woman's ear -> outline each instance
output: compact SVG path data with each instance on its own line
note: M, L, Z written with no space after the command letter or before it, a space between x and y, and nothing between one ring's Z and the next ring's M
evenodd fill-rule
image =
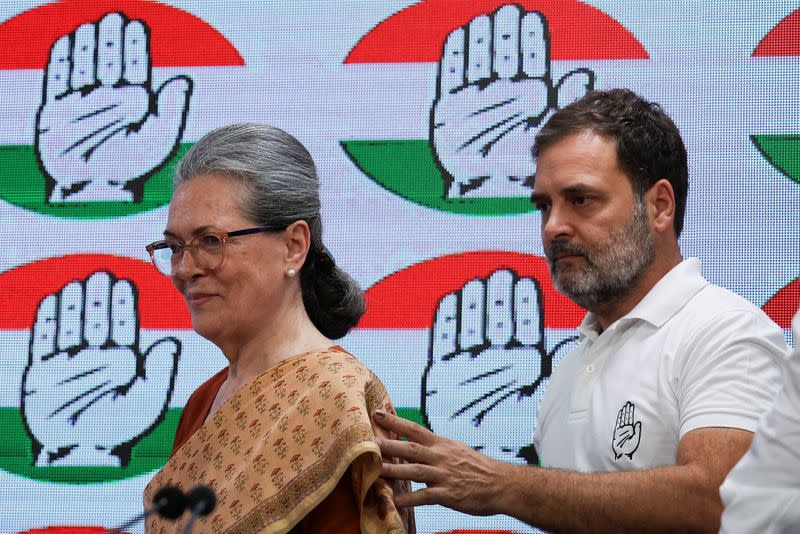
M662 179L655 183L647 193L646 198L651 216L652 225L655 231L660 233L674 229L675 207L675 197L673 188L668 180Z
M287 253L286 256L286 269L292 268L299 272L303 265L311 244L310 230L307 222L303 220L299 220L292 223L285 229L283 235Z

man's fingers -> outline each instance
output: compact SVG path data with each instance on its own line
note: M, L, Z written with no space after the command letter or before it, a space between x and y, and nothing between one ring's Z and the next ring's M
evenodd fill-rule
M148 82L150 77L150 68L149 37L146 28L140 20L132 20L124 28L124 56L123 63L124 67L123 74L124 78L129 82L133 84L144 84Z
M398 464L385 461L382 465L381 477L397 480L407 480L429 484L434 483L438 478L437 469L432 466L415 463L402 463ZM402 444L405 442L396 442Z
M499 8L493 16L494 21L493 30L493 69L499 78L511 78L517 76L520 70L520 23L521 9L516 5L506 5Z
M454 292L442 298L437 308L432 331L431 348L431 358L433 362L437 362L448 356L455 354L456 350L457 316L457 296Z
M68 91L69 80L71 67L71 60L70 55L71 51L70 36L66 35L58 39L51 48L50 55L45 80L45 85L44 98L45 102L54 100L58 96L62 95Z
M377 424L385 429L393 432L399 436L408 438L412 442L417 443L424 446L428 446L436 442L437 438L435 434L418 424L386 412L378 410L374 413L374 420Z
M93 85L95 82L94 59L95 51L95 24L82 24L74 33L73 51L72 56L73 62L70 83L72 90L79 90L84 87Z
M522 278L514 285L515 337L521 344L529 346L542 344L544 335L544 324L541 294L541 290L538 281L530 278Z
M547 22L543 15L538 12L527 12L522 17L520 27L520 51L522 58L522 72L529 77L538 78L545 78L549 75L550 61L550 40Z
M126 280L120 280L113 284L111 295L111 339L117 346L134 346L137 340L138 328L138 320L136 308L136 299L134 290L132 284Z
M444 488L432 487L427 488L422 488L416 491L408 493L395 493L393 499L396 507L403 508L414 507L423 505L444 504L448 496Z
M56 295L47 295L39 304L35 320L31 334L30 365L39 362L44 358L52 354L56 351L57 318L57 308L58 300Z
M97 62L97 77L100 83L105 86L112 86L121 80L123 73L122 58L123 52L122 48L123 44L122 31L124 21L122 15L118 13L110 13L103 17L98 25Z
M450 33L447 38L444 45L442 56L439 66L439 82L437 98L450 93L455 89L464 86L465 67L464 63L465 59L465 32L464 28L457 28Z
M82 333L82 324L84 291L82 283L77 281L73 281L66 285L62 290L60 296L58 322L57 320L58 338L58 350L66 350L81 345L83 340Z
M491 74L491 21L489 15L480 15L470 21L467 34L468 44L466 82L471 83L490 78Z
M486 314L486 337L492 346L505 346L512 338L514 324L512 310L512 288L514 276L510 270L499 270L490 275L487 281Z
M110 334L109 313L110 305L111 279L108 273L98 272L90 276L86 282L86 291L84 333L84 337L89 345L98 346L106 344Z
M582 97L588 92L594 89L594 72L588 69L583 68L571 71L561 78L556 87L557 99L557 104L558 108L562 108L576 101Z

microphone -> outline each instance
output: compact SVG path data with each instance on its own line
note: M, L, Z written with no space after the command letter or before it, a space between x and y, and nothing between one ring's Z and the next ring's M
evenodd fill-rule
M119 533L142 520L153 513L157 513L163 517L168 519L173 520L181 516L188 505L187 497L182 490L174 486L165 486L158 491L153 498L152 505L143 512L118 527L111 530L110 533Z
M190 533L197 518L201 516L207 516L215 509L216 503L216 495L211 487L203 485L199 485L190 490L186 497L187 506L191 511L191 517L182 534L188 534Z

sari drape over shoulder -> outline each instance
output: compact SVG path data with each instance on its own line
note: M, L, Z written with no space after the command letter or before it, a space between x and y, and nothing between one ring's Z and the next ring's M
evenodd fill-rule
M395 413L383 384L371 371L343 349L334 347L325 351L302 354L287 359L263 373L224 402L218 411L177 449L164 467L145 488L144 501L148 506L157 490L171 484L187 491L199 484L209 485L215 492L218 500L215 511L195 523L195 532L226 533L286 533L297 525L349 477L360 516L361 533L395 533L414 532L413 511L397 511L392 501L393 488L379 476L382 462L375 435L386 435L384 430L372 424L371 413L379 408ZM188 520L187 513L175 523L153 515L147 520L146 529L149 533L181 532Z

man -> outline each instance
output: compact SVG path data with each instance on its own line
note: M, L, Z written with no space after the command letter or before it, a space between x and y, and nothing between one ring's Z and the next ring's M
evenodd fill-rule
M408 465L384 465L384 476L427 483L428 488L397 498L397 505L441 504L474 515L506 514L543 529L576 532L649 531L717 531L722 509L718 491L722 480L748 447L759 416L767 409L779 384L777 361L787 351L782 332L758 308L741 298L702 279L698 259L683 260L679 247L688 186L687 155L677 127L660 108L625 89L605 92L594 91L554 114L536 137L537 168L532 199L542 214L542 241L556 288L589 311L580 328L579 346L556 368L541 405L534 441L543 468L513 466L487 458L463 444L437 436L419 426L384 413L376 413L377 422L411 441L381 440L383 454L407 459Z
M783 375L782 388L773 405L760 422L749 450L728 476L721 488L721 494L725 507L722 519L721 532L725 534L761 532L796 532L800 526L800 388L800 347L783 361ZM791 321L795 347L800 346L800 309Z

